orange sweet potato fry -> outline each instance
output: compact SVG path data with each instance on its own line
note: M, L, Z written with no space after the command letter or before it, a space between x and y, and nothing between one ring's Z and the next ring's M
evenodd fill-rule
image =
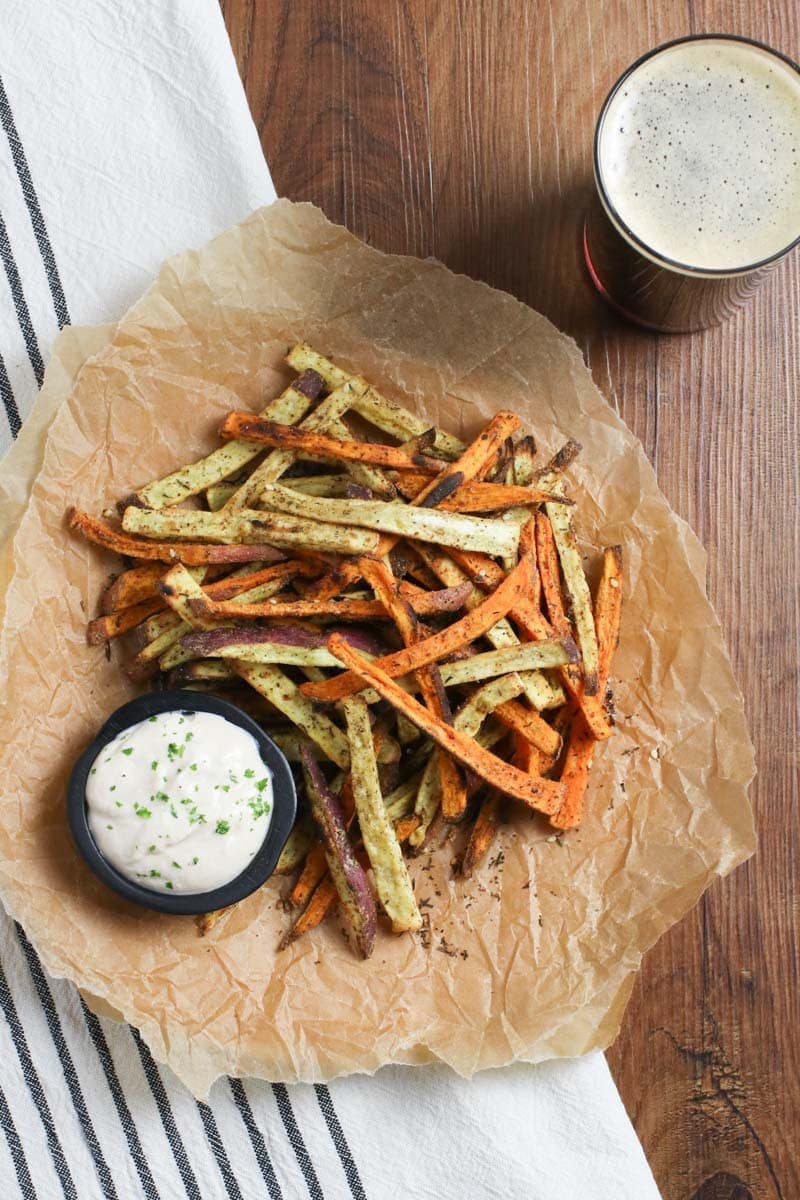
M87 629L87 643L94 645L101 644L133 629L150 616L162 609L165 605L158 597L135 604L107 615L103 615L91 621Z
M601 697L605 691L613 657L619 638L621 614L622 572L622 547L614 546L604 550L603 569L596 598L595 611L599 656L599 692ZM560 829L576 828L582 818L585 796L596 742L582 712L575 717L570 730L560 779L566 784L566 796L560 809L551 819L551 824Z
M292 451L299 456L304 455L370 464L398 471L422 472L429 476L437 474L451 465L447 462L420 454L409 454L400 448L383 444L357 441L345 441L316 432L285 425L243 412L235 412L228 415L223 422L220 431L223 437L255 442Z
M557 811L563 800L565 790L561 784L530 777L482 747L477 741L435 717L417 701L403 690L375 661L370 662L352 649L340 635L332 634L328 642L329 648L360 680L363 686L371 686L398 711L466 767L504 793L517 798L535 810L550 813ZM410 654L418 647L413 647L401 653Z
M477 481L473 481L459 486L455 492L443 500L438 506L444 511L449 511L476 514L502 511L509 508L543 503L549 500L564 502L564 498L532 487ZM427 475L406 472L397 481L397 489L405 498L413 500L427 487L430 481Z
M500 811L501 799L497 792L492 790L482 803L470 834L469 840L461 864L461 874L469 878L485 856L495 836L500 823Z
M201 565L211 563L236 563L256 561L277 562L286 558L285 554L269 544L208 544L152 541L125 534L105 521L95 518L76 508L70 508L67 514L69 528L80 533L89 541L111 552L137 559L173 564L180 562L186 565Z
M419 624L410 603L400 595L396 580L385 563L380 560L363 557L359 561L362 575L391 616L406 647L418 644L421 639ZM463 772L446 752L439 747L437 751L437 764L442 794L442 810L447 820L458 820L463 814L467 800L466 783ZM438 719L450 724L452 715L438 669L434 663L418 668L416 675L424 705Z
M530 586L534 564L530 556L525 556L494 592L480 604L458 621L429 638L376 660L377 666L393 679L450 655L482 635L494 624L508 613L509 609ZM362 684L357 674L346 672L327 680L301 685L301 691L310 698L329 701L341 699L362 689Z
M318 599L289 599L278 597L252 604L237 604L230 601L218 601L208 598L202 602L198 601L198 607L206 615L216 618L294 618L299 619L325 617L335 620L387 620L391 617L380 600L349 599L345 597L322 600ZM417 615L434 615L449 610L452 605L460 607L459 595L456 589L443 589L437 592L414 591L408 601Z
M166 568L159 563L150 563L131 568L118 576L106 589L101 599L100 610L102 614L108 615L155 597L155 587Z
M554 758L559 752L561 741L559 734L534 710L528 708L518 700L509 700L494 710L501 722L528 740L530 744L547 755Z

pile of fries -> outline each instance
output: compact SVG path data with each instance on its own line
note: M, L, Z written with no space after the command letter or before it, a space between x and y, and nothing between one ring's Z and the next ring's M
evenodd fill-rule
M566 494L565 472L581 448L570 440L550 462L537 468L534 443L513 413L499 411L469 446L426 422L302 343L286 355L298 378L258 416L235 411L222 424L223 445L204 458L146 485L101 519L71 509L70 528L132 563L109 584L87 638L95 645L128 633L134 645L123 667L132 678L222 693L255 716L296 767L303 800L277 871L295 875L287 901L296 916L283 941L290 943L338 910L360 955L372 953L381 910L396 933L418 929L422 922L405 856L435 845L456 822L467 829L460 870L469 876L485 858L508 802L522 803L563 832L581 821L594 746L612 732L607 684L619 632L622 583L621 549L607 548L593 600L574 537L574 504ZM200 919L201 933L210 928L218 913Z

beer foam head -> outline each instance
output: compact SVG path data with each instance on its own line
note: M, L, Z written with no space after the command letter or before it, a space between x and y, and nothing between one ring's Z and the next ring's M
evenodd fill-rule
M610 206L638 240L659 256L690 267L713 271L744 269L783 251L800 235L800 75L779 57L747 43L719 38L689 41L665 48L644 61L621 83L607 106L598 136L598 166L600 181Z

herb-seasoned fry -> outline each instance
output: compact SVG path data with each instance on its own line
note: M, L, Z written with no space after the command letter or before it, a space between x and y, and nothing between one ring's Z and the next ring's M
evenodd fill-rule
M465 766L510 795L539 811L551 813L557 810L564 797L564 786L550 781L532 779L482 748L471 738L459 732L452 726L438 720L406 693L374 662L368 662L363 656L352 650L340 636L333 634L329 643L332 652L346 663L352 672L359 676L438 744L445 748Z
M376 661L376 666L394 678L446 657L482 635L504 615L530 584L533 566L530 556L526 556L495 591L462 619L444 630L412 646ZM362 689L359 678L351 673L346 673L320 683L302 685L303 692L313 698L323 700L337 700Z
M119 506L121 522L70 509L69 526L102 548L127 557L126 568L107 586L87 637L97 643L127 631L134 648L123 669L132 677L226 695L257 721L303 774L298 815L275 871L296 876L283 893L298 914L280 944L286 947L338 909L359 955L371 954L377 934L376 896L396 933L421 929L422 920L404 855L438 847L450 823L478 810L467 835L451 826L446 836L465 877L487 857L508 796L549 817L555 829L573 829L581 819L595 744L613 729L605 691L620 627L621 548L607 548L593 608L576 540L578 509L567 491L565 472L581 448L569 440L544 467L537 467L534 437L521 435L516 415L500 410L467 446L303 343L286 355L300 377L256 416L234 410L221 425L225 443L208 456L147 485ZM198 918L199 932L210 931L219 913ZM201 496L200 505L179 506L191 496Z
M440 512L436 509L418 508L379 501L347 500L332 500L302 495L279 485L268 485L260 493L260 504L269 511L269 516L284 514L314 522L327 521L330 525L363 530L370 529L398 536L492 553L516 554L519 534L518 530L498 520ZM370 546L364 548L363 553L379 553L377 540ZM260 532L257 524L249 533L254 537Z
M304 748L301 752L306 786L312 814L317 824L325 846L328 865L338 896L341 911L357 949L365 959L373 952L377 924L375 903L364 868L357 860L352 849L338 802L328 786L317 761Z
M216 545L194 544L177 541L165 542L154 541L128 536L105 521L93 517L73 507L67 514L69 527L80 533L89 541L105 549L125 557L168 563L180 562L186 565L197 565L218 563L237 563L257 561L278 562L287 556L271 544L232 544Z
M622 547L616 546L605 549L602 575L598 587L596 602L596 623L599 647L598 685L601 697L605 689L613 657L619 638L622 592ZM561 808L550 820L553 825L561 829L574 828L580 821L596 742L583 716L580 712L573 721L568 738L561 776L568 790Z
M425 471L429 476L447 468L448 464L442 460L430 459L423 455L411 456L401 449L377 443L349 441L300 428L296 429L244 413L231 413L225 419L219 431L223 437L240 438L261 444L287 449L301 457L309 455L329 460L371 464L399 471Z
M360 697L354 696L345 702L348 734L350 745L351 776L356 812L364 845L373 869L378 897L391 921L394 932L417 930L421 924L421 918L406 865L392 824L386 813L380 787L367 706Z
M585 683L585 690L588 695L595 695L598 690L598 658L597 641L589 589L576 543L570 511L564 504L548 502L545 507L552 529L561 565L566 589L570 598L573 617L578 643L581 650Z
M342 527L338 524L300 518L278 512L265 513L250 509L232 510L225 508L216 513L181 510L149 510L133 506L125 510L122 521L125 532L142 534L147 537L192 538L224 543L233 542L267 541L272 545L283 548L358 554L375 552L378 545L377 535L366 528ZM349 503L345 501L323 501L309 497L307 502L316 504Z
M380 560L361 559L359 565L364 577L373 588L377 597L392 616L405 646L415 645L421 640L419 626L411 607L399 594L399 590L390 569ZM448 819L456 819L463 811L466 795L462 774L456 763L442 749L436 752L437 764L443 799L443 809ZM440 673L435 665L429 664L416 670L416 681L426 706L435 716L444 721L450 721L450 711Z
M402 441L419 437L428 432L429 426L425 421L394 401L388 400L371 387L356 398L353 407L360 415L386 433ZM311 369L317 372L330 388L338 388L351 378L349 374L306 344L297 344L287 355L287 361L295 370L302 372ZM441 430L436 429L433 446L441 452L455 458L461 453L463 446L457 438Z

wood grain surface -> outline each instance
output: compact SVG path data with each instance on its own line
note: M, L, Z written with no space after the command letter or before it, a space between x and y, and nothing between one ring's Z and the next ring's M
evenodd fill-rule
M657 337L622 325L600 302L585 279L578 236L590 186L590 148L594 121L604 94L624 67L648 47L688 32L724 31L757 36L796 58L800 52L800 10L795 0L627 0L400 0L223 0L225 19L278 194L319 204L329 217L381 249L440 259L451 267L512 292L576 338L600 388L641 438L669 501L692 525L708 550L708 580L746 700L760 771L753 793L760 834L758 857L710 890L698 907L648 954L619 1037L609 1056L614 1074L666 1200L792 1200L800 1196L800 991L798 987L798 754L798 344L800 340L800 259L792 254L742 314L719 330L691 336Z

